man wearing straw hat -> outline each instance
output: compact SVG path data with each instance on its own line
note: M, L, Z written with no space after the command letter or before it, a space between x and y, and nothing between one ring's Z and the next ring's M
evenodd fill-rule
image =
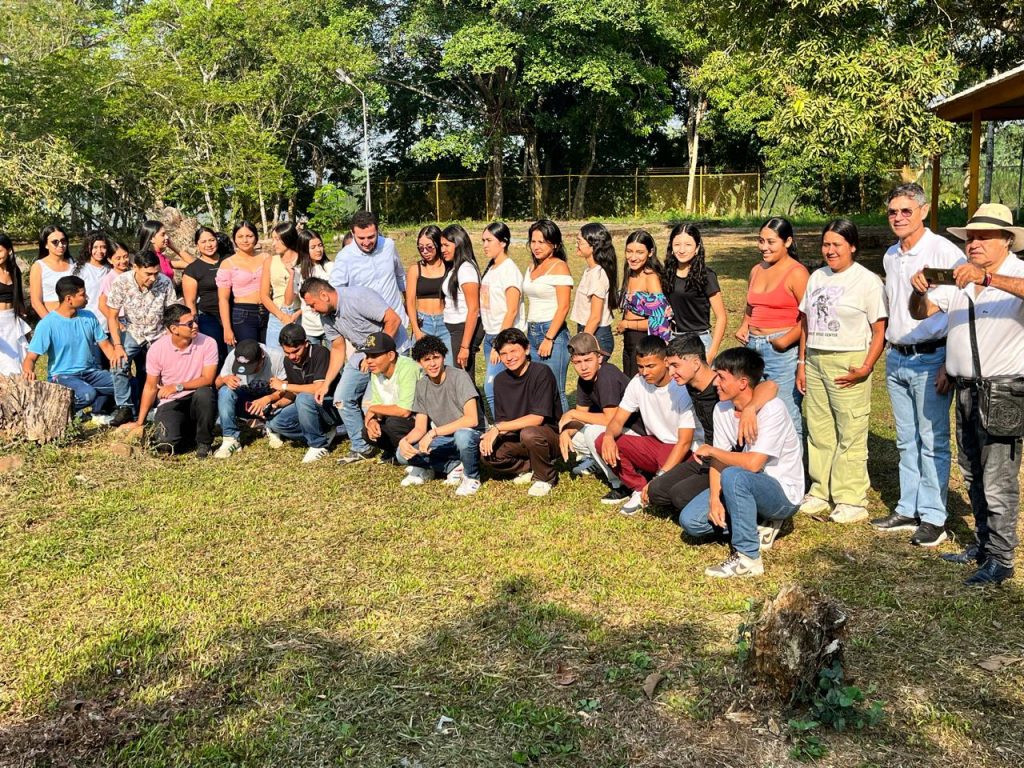
M909 310L914 319L922 319L944 311L949 321L946 369L956 389L958 459L975 517L976 542L957 555L944 555L947 561L968 564L976 561L979 569L964 582L969 585L998 584L1013 576L1017 531L1022 437L1024 433L1024 263L1010 252L1024 250L1024 228L1014 226L1010 210L1002 204L983 204L964 227L948 228L949 233L966 241L967 262L947 273L922 270L913 275ZM956 285L935 285L948 279Z

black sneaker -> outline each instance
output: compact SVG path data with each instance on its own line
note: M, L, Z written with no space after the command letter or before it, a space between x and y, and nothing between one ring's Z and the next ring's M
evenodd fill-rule
M113 413L110 420L110 426L115 428L128 423L134 420L133 412L131 406L119 406Z
M601 499L601 504L612 505L617 505L622 503L633 494L626 486L620 486L616 488L611 488Z
M206 459L210 457L212 453L212 445L205 443L198 443L196 450L196 457L199 459Z
M928 547L935 547L947 540L947 535L944 527L937 526L923 521L917 528L910 540L910 543L915 546Z
M963 584L971 586L997 585L1013 577L1015 568L1002 565L990 558L970 577L965 580Z
M892 513L886 517L874 519L870 521L871 526L877 530L887 532L912 531L919 528L916 518L903 516L896 513Z
M987 553L983 552L976 543L971 543L965 547L963 551L956 553L947 553L940 556L942 560L951 563L961 565L969 565L976 564L982 567L987 561Z

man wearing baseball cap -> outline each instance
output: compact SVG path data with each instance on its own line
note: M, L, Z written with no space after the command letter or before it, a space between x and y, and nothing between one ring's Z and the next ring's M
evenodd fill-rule
M290 403L281 401L281 393L270 389L271 378L286 378L283 353L278 350L270 350L255 340L242 340L229 353L216 380L218 391L218 408L223 440L214 457L218 459L226 459L241 449L239 416L262 420L270 419L275 410Z
M978 565L978 570L964 582L969 585L1000 584L1014 574L1014 555L1018 540L1019 477L1024 419L1010 425L999 416L1024 416L1024 263L1010 252L1024 250L1024 228L1014 226L1009 208L999 204L986 204L979 207L965 227L950 227L949 233L965 240L968 262L953 269L951 276L956 285L935 285L923 269L913 275L909 312L918 321L944 312L949 321L946 369L956 390L958 460L974 514L977 541L958 554L942 556L950 562ZM991 385L1005 386L1007 395L997 400L990 390Z
M382 461L393 461L400 441L411 431L415 424L412 409L417 383L421 374L421 367L409 357L398 355L396 343L390 335L379 331L369 335L356 351L365 355L367 368L370 375L370 401L364 418L363 437L369 444L382 451Z

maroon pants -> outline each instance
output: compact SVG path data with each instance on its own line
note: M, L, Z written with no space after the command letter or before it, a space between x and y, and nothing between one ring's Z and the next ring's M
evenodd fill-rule
M640 491L659 470L675 446L661 442L656 437L631 435L621 435L616 441L619 453L619 464L612 469L626 486L635 491ZM606 434L602 433L595 442L596 449L601 450Z
M500 436L495 444L493 453L489 456L481 456L481 462L496 474L511 474L518 475L532 470L534 480L555 484L557 477L554 467L555 458L558 454L558 434L551 426L542 425L537 427L529 427L518 432Z

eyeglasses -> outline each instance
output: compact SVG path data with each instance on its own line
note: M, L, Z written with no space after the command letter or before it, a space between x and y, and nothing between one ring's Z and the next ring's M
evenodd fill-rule
M198 321L194 319L187 322L182 322L173 324L180 327L198 327Z
M898 218L909 218L918 208L909 208L893 209L891 208L887 210L887 215L889 219Z
M435 245L422 245L417 247L418 252L423 253L428 253L437 251Z
M55 246L67 246L68 242L65 238L56 240L49 241L49 244Z

